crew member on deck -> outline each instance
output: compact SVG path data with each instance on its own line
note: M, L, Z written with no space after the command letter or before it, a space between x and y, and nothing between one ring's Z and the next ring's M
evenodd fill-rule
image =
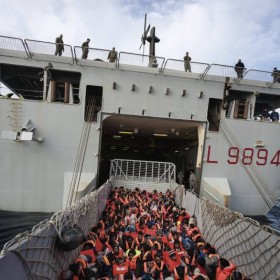
M274 83L279 82L280 82L280 70L277 69L277 67L274 67L273 71L271 75L273 77L273 81Z
M117 51L115 51L115 47L113 47L111 51L110 51L108 55L107 60L109 60L110 63L115 63L117 58Z
M238 79L239 78L243 78L243 73L245 68L244 64L241 60L240 58L237 63L235 65L235 70L237 74Z
M90 39L88 38L84 43L83 41L82 48L82 59L87 59L89 51L89 45Z
M64 53L64 43L62 37L63 39L63 35L61 33L60 36L56 38L55 44L56 42L56 48L55 55L57 55L61 56L62 54L63 51Z
M188 52L186 52L186 55L184 57L184 67L186 73L188 71L191 72L191 64L190 66L191 57L190 57Z

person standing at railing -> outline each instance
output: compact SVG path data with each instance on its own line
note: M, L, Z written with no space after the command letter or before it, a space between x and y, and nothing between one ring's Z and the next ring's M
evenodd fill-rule
M56 38L55 44L56 42L56 48L55 55L57 55L61 56L62 54L63 51L64 53L64 43L62 37L63 39L63 35L61 33L60 36Z
M244 64L241 60L240 58L237 63L235 65L235 70L237 74L238 79L239 78L243 78L243 73L245 68Z
M273 77L273 81L274 83L279 82L280 82L280 70L276 69L278 68L276 66L273 70L273 71L271 75Z
M82 59L87 59L89 51L89 44L90 40L89 38L84 42L82 44Z
M108 59L110 63L115 63L117 58L117 51L115 51L115 47L111 48L113 49L108 53L107 61Z
M191 72L191 64L190 66L191 57L190 57L188 52L186 52L186 55L184 57L184 67L186 73L188 71Z

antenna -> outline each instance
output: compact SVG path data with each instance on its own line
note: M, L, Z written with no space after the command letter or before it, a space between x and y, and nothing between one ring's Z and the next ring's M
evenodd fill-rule
M144 31L141 37L141 44L139 50L140 50L143 45L143 55L144 57L144 53L145 45L148 33L150 29L150 23L147 28L146 30L147 14L145 14L144 25Z

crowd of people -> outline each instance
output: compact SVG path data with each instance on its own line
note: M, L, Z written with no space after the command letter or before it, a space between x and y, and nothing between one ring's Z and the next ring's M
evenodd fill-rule
M151 280L186 280L190 279L203 280L224 280L228 279L235 280L248 279L237 270L236 265L229 260L219 256L214 246L207 242L197 226L196 221L185 209L176 205L172 191L167 190L166 194L155 190L151 193L140 189L129 190L122 187L115 187L111 192L106 203L106 207L97 225L92 227L87 240L83 243L82 248L75 262L70 265L69 270L61 272L60 280L93 280L97 279L132 280L136 279Z

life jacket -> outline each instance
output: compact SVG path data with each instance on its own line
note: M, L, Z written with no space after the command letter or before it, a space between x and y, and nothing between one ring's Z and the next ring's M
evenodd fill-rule
M152 229L146 228L145 233L152 236L156 236L156 229Z
M216 274L216 280L225 280L231 275L232 271L233 271L237 268L236 267L233 263L230 262L230 265L222 269L223 268L217 267Z
M201 234L197 233L199 234L197 234L191 238L193 239L191 240L195 241L199 238L201 238Z
M171 274L174 270L174 268L180 265L181 265L181 261L176 255L176 260L173 260L169 257L167 261L167 264L169 272L171 272Z
M177 257L181 258L187 255L185 250L181 247L181 249L179 250L174 250L175 253Z
M113 276L115 277L121 275L125 275L128 271L128 263L126 262L122 264L113 264Z
M92 260L92 263L95 263L96 261L96 257L94 253L93 249L87 249L89 250L84 250L79 253L83 255L87 255L91 256Z
M129 268L134 271L136 270L137 265L137 261L139 257L139 255L135 255L130 261L129 259Z
M82 258L78 257L75 262L75 263L79 263L80 265L79 273L80 271L83 277L85 276L84 271L84 270L87 266L87 262ZM79 275L74 275L73 280L79 280L80 276L79 278Z

